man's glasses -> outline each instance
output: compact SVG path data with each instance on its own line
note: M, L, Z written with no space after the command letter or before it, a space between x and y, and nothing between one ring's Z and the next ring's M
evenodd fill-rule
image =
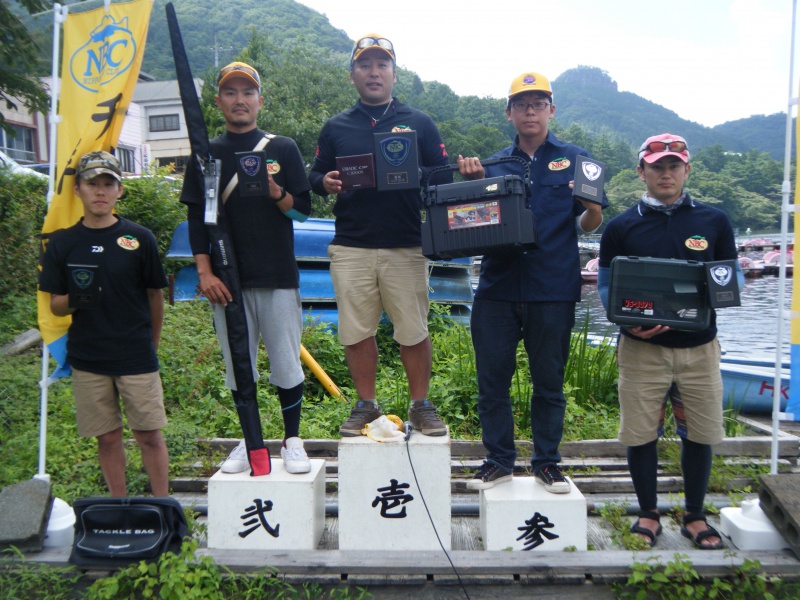
M218 79L218 84L223 78L231 73L236 72L240 72L246 74L250 76L260 85L260 78L258 72L254 69L250 67L242 65L226 66L221 70Z
M357 41L351 53L351 62L352 62L357 51L377 46L389 52L393 57L395 56L392 42L389 40L384 38L366 37Z
M687 148L685 141L655 141L643 147L640 151L646 151L651 153L670 152L674 152L679 153L684 152Z
M525 112L531 107L534 111L542 111L548 108L552 104L545 101L530 102L519 101L511 103L511 106L516 110L521 112Z

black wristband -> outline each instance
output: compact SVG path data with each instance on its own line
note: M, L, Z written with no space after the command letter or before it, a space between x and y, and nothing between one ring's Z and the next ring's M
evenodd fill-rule
M286 197L287 193L287 192L283 186L280 187L281 194L279 198L273 201L277 203L281 201Z

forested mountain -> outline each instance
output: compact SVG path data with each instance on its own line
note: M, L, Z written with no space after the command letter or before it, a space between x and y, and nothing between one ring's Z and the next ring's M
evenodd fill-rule
M780 218L780 195L785 115L756 116L709 128L682 118L678 114L630 92L620 92L610 75L598 67L580 67L564 72L552 81L557 109L552 129L562 139L582 146L609 166L606 189L611 205L607 218L636 202L644 188L636 173L636 150L644 139L655 132L671 131L686 136L693 154L693 166L688 188L693 197L724 209L736 226L756 229L777 226ZM221 66L233 60L246 60L261 72L266 107L259 115L259 127L295 139L307 164L313 161L317 135L328 118L353 104L357 96L348 81L347 62L352 42L343 31L334 28L324 16L291 0L173 0L194 75L208 81L203 90L203 107L210 134L215 135L224 129L224 120L214 104L215 61ZM457 95L444 82L422 81L415 73L399 68L395 96L432 115L438 125L453 161L457 155L486 157L511 143L515 132L505 117L505 99ZM174 74L164 8L167 0L155 0L142 70L159 79L172 79ZM49 52L47 39L50 27L43 26L36 32L44 54ZM330 209L320 198L314 213L323 217Z

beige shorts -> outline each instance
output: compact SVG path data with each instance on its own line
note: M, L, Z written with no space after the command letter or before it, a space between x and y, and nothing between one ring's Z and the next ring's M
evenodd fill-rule
M346 346L355 344L376 334L382 311L386 311L393 325L395 340L401 345L412 346L422 342L428 335L427 321L429 308L428 293L428 260L421 252L421 247L376 249L329 245L328 252L331 262L331 272L337 304L339 320L338 331L340 342Z
M83 437L96 437L122 427L123 423L120 401L122 401L128 425L133 431L149 431L159 429L165 426L167 422L164 407L162 385L158 371L136 375L114 376L96 374L78 370L73 368L73 390L76 406L76 413L78 433Z
M662 405L672 383L676 384L684 406L687 434L687 438L693 442L712 445L720 442L724 437L722 413L722 397L723 389L720 368L720 347L717 338L702 346L687 348L671 348L634 340L624 335L620 337L618 351L620 415L619 441L626 446L639 446L657 439Z

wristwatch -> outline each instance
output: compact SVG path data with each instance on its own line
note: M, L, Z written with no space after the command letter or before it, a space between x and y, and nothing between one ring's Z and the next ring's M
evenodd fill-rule
M282 185L280 188L281 194L279 198L273 200L277 203L281 201L286 197L287 193L284 187Z

